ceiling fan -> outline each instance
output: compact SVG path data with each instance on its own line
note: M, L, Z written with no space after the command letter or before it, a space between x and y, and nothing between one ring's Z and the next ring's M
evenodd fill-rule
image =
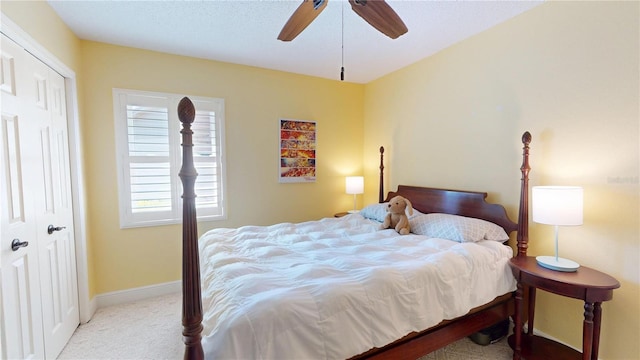
M396 39L408 31L407 27L393 9L383 0L349 0L353 11L375 28L392 39ZM277 39L284 41L291 41L301 33L326 7L328 0L303 0L302 4L297 8L284 26Z

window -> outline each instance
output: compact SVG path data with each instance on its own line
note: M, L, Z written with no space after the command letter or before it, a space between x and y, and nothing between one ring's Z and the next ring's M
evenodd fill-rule
M182 184L178 175L182 162L181 130L182 126L177 114L177 105L184 95L158 93L118 89L113 90L117 156L120 223L121 228L149 226L180 223L182 219ZM194 146L193 151L194 162L198 175L195 185L198 220L211 220L226 218L225 206L224 115L224 100L220 99L189 96L196 109L195 121L192 125Z

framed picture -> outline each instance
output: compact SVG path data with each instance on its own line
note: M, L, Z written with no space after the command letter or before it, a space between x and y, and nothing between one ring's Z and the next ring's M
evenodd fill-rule
M315 182L316 178L316 122L304 120L280 119L279 138L279 182L283 183L304 182Z

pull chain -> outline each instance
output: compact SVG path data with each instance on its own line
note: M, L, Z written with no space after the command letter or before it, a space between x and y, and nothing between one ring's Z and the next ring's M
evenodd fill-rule
M342 2L342 11L341 15L342 25L341 33L342 37L341 42L341 68L340 77L341 81L344 81L344 2Z

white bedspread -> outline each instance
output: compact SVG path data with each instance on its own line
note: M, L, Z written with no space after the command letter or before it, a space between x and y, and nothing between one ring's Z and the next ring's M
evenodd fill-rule
M267 227L247 226L236 229L212 229L200 239L200 254L204 318L203 345L207 359L344 359L387 344L411 332L425 329L442 321L464 315L471 309L515 289L515 282L508 265L513 250L498 242L461 243L411 234L400 236L393 230L378 231L379 223L367 220L355 213L341 218L330 218L297 224L285 223Z

